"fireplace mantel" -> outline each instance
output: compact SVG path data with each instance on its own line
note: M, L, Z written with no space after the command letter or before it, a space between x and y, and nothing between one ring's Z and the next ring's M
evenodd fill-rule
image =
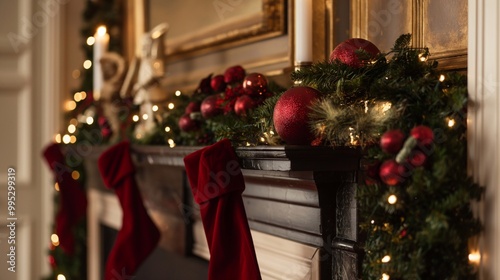
M357 175L361 153L355 149L334 149L326 147L288 146L259 146L257 147L241 147L236 149L245 179L246 187L243 197L249 222L254 238L256 249L263 276L266 272L271 280L278 272L274 266L267 267L273 258L285 258L292 266L303 267L296 271L304 271L306 278L295 279L357 279L359 268L361 250L358 245L357 212L355 197ZM169 250L182 254L194 254L204 258L209 256L196 206L193 202L184 169L183 157L202 147L184 147L144 146L134 145L132 148L134 161L136 165L136 178L147 206L155 221L168 224L169 231L163 242ZM98 157L107 147L95 147L85 160L89 180L88 184L91 195L96 196L98 192L108 194L108 201L112 197L103 185L95 163ZM89 238L97 234L89 222ZM98 213L94 211L94 217L107 217L107 214ZM109 201L100 206L101 210L113 202ZM293 255L298 251L306 255L299 257ZM106 223L119 227L116 221ZM96 197L90 201L98 201Z

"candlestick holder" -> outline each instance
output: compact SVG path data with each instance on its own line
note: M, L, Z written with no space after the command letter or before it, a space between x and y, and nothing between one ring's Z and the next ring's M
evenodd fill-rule
M313 63L309 61L296 61L294 64L294 71L298 71L311 67ZM293 83L295 86L303 84L302 83L302 81L297 80Z

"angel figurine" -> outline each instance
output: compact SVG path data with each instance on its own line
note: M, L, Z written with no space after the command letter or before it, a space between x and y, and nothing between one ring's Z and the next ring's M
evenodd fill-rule
M162 23L143 35L142 40L141 58L135 58L131 64L120 93L122 98L132 96L134 104L140 105L140 112L139 116L141 120L137 125L135 129L135 137L140 138L148 134L152 133L155 127L153 110L152 108L154 104L166 100L166 93L161 86L161 80L164 78L166 70L165 63L165 37L170 25L166 23Z

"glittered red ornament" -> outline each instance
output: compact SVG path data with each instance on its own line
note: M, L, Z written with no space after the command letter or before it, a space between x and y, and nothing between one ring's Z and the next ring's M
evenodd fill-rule
M248 95L244 95L237 98L235 103L234 106L234 112L239 116L246 116L246 115L250 109L255 108L256 104L253 99L249 96Z
M434 134L432 130L428 127L423 125L421 125L413 128L410 133L412 137L416 139L419 144L426 145L432 144L432 143L434 139Z
M185 113L188 114L196 112L200 112L200 110L201 104L198 102L194 102L194 101L189 103L185 110Z
M398 184L404 181L405 168L401 165L396 162L396 161L392 159L384 162L380 167L379 173L380 177L380 178L385 184L393 186Z
M223 112L222 108L219 105L219 96L217 95L210 95L203 100L200 110L203 117L208 119L209 118L222 114Z
M295 87L286 91L277 102L275 106L273 115L274 125L278 134L287 144L294 145L305 145L310 143L314 138L309 127L309 114L311 111L310 107L312 103L318 99L320 95L320 92L310 87Z
M195 131L195 130L199 129L198 121L191 119L190 114L184 114L184 115L180 117L178 124L180 129L185 132Z
M211 79L211 83L210 84L212 89L216 92L223 92L227 86L225 81L224 80L224 75L216 75Z
M404 142L405 136L401 130L395 129L397 130L392 130L385 132L382 136L380 140L380 146L383 151L390 154L395 154L399 152L403 146Z
M243 87L245 91L246 94L256 96L263 95L267 90L267 84L268 84L267 80L265 76L259 73L252 73L248 75L244 79L243 83Z
M234 66L227 69L226 70L224 74L224 82L227 84L231 84L241 82L244 80L246 72L245 72L244 68L238 65Z
M355 68L358 68L366 64L366 61L361 60L356 52L356 51L360 49L366 51L369 55L371 59L375 58L380 52L380 51L374 44L367 40L359 38L353 38L345 41L339 44L332 52L330 56L330 61L338 60L343 63Z
M417 167L423 166L425 162L427 158L427 157L422 151L416 150L412 152L408 159L408 160L412 166Z

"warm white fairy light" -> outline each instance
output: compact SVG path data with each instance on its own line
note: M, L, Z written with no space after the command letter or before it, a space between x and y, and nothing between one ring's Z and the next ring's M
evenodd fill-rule
M447 120L449 121L447 123L449 128L450 126L450 128L453 127L455 124L455 120L451 118Z
M159 108L157 105L153 105L152 107L152 111L155 112L157 112Z
M141 139L142 138L142 134L138 133L136 135L136 139Z
M177 90L175 93L176 96L180 96L181 95L181 91Z
M87 45L92 46L95 42L95 37L91 36L89 37L88 37L86 41Z
M175 105L173 103L169 103L168 106L168 107L170 110L174 109Z
M51 242L54 246L58 246L60 242L59 239L58 235L54 233L54 234L51 235Z
M57 280L66 280L66 278L63 274L59 274L57 277Z
M473 251L475 252L471 252L468 256L469 262L473 264L479 265L481 260L481 256L479 252L477 251Z
M54 188L58 193L60 190L60 188L58 183L57 182L54 184Z
M176 145L173 139L168 139L167 141L171 149L172 148L176 146Z
M62 139L63 143L65 144L69 144L71 139L70 135L66 134L65 134Z
M80 177L80 173L78 171L74 170L75 171L72 171L71 175L74 180L78 180Z
M264 143L266 141L264 137L260 137L260 141Z
M166 128L165 126L165 130L166 132L170 132L171 130L171 129L168 125Z
M76 126L72 124L71 123L68 127L68 129L67 129L69 133L73 134L76 130Z
M147 120L149 118L148 114L143 114L142 117L143 120Z
M65 108L67 111L71 111L75 109L76 107L76 102L72 100L68 100L70 101L66 101L65 106Z
M70 137L70 143L74 144L74 142L75 144L77 140L76 136L72 135Z
M83 100L87 97L87 93L84 91L82 91L80 92L81 96L82 101Z
M85 60L83 64L84 69L90 69L92 66L92 61L90 60Z
M390 195L388 198L388 203L392 205L396 203L397 202L397 198L396 195Z
M388 274L384 273L382 275L382 280L389 280L390 278L390 276Z
M134 122L138 122L140 118L139 117L138 115L134 115L132 118L132 119Z
M440 75L439 80L441 82L443 82L445 80L445 76L444 75Z
M275 132L272 130L270 130L269 133L271 135L275 135Z
M86 119L86 123L89 125L92 125L94 121L94 118L92 116L88 116Z
M248 142L246 142L246 145L247 147L250 146L252 145Z
M371 224L374 224L376 222L373 220L371 220Z
M381 261L383 262L381 263L386 263L390 262L391 258L389 255L387 255L383 257Z
M55 138L56 143L61 143L62 138L61 140L61 134L57 134L56 133Z
M80 92L76 92L73 97L76 102L80 102L82 99L82 93Z

